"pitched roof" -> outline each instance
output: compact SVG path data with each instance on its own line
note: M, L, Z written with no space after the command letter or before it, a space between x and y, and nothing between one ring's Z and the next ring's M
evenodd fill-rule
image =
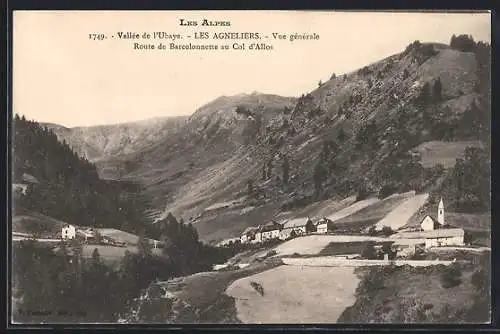
M390 237L397 238L426 238L424 239L433 238L453 237L458 236L464 236L464 230L460 228L440 228L442 229L431 230L433 231L410 232L405 232L397 233Z
M282 225L276 222L272 221L260 227L259 231L262 232L264 232L276 230L280 230L282 229Z
M283 228L293 228L305 226L310 219L308 218L297 218L288 221L284 223Z
M315 225L328 224L333 223L333 221L327 218L323 218L319 220L315 223Z
M433 217L431 215L427 215L421 220L420 224L422 224L424 220L428 217L431 219L434 225L434 228L436 228L440 226L439 222Z
M243 235L249 234L250 233L255 232L260 228L258 227L249 227L247 228L246 228L242 234Z

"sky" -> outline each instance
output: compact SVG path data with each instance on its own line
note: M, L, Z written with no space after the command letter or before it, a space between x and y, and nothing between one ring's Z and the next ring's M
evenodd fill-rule
M299 96L316 88L319 80L327 81L332 73L341 74L350 72L404 50L412 41L449 43L452 34L468 34L479 40L490 42L491 24L489 13L320 12L316 11L139 11L15 11L13 22L13 111L40 122L50 122L70 127L120 123L155 117L189 115L201 106L222 95L228 96L255 91L286 96ZM133 50L133 40L121 40L117 38L118 32L135 32L140 33L158 31L184 36L175 44L222 44L245 43L246 50L211 51L185 50L169 50L170 40L151 40L138 42L157 45L160 41L167 45L167 50ZM259 41L274 45L272 51L251 51L247 48L253 41L235 41L193 40L194 33L235 32L259 33L263 39ZM230 27L179 26L180 19L200 22L204 19L231 21ZM291 35L297 33L318 34L320 39L296 41L272 40L272 33ZM89 34L106 34L107 40L90 40Z

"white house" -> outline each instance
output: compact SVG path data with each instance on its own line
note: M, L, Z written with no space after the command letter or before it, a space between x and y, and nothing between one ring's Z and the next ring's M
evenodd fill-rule
M425 248L445 246L464 246L464 235L465 233L463 229L459 228L451 228L449 229L440 229L426 232L425 239Z
M332 230L333 228L333 221L332 221L327 218L323 218L316 223L316 232L318 233L325 234Z
M240 241L242 244L251 242L251 241L255 239L255 236L259 228L260 227L247 227L249 228L245 229L240 238Z
M430 231L426 231L408 232L397 233L391 236L391 238L398 239L415 239L415 244L425 244L426 248L432 247L447 246L464 246L464 230L460 228L441 228L434 230Z
M437 221L430 216L428 215L426 215L422 220L420 224L422 231L431 231L439 228L439 225Z
M261 240L263 242L268 240L275 239L279 238L280 232L282 229L282 225L276 222L272 221L262 226L257 233L261 235L257 238Z
M76 230L74 226L69 224L63 225L61 235L62 239L68 240L70 239L74 239L76 235Z
M314 230L314 225L311 219L308 217L306 218L298 218L287 221L283 224L283 228L280 233L279 238L284 240L290 237L292 231L297 235L309 233Z

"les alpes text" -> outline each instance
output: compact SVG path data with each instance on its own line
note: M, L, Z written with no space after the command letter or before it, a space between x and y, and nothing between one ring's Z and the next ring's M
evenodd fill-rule
M203 26L231 26L231 22L229 21L213 21L205 19L203 19L200 25ZM180 19L180 26L198 26L198 21L191 21L183 19Z

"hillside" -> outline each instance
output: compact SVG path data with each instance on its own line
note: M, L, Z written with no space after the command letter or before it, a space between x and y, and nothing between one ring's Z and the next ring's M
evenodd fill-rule
M116 178L120 176L119 171L115 171L112 164L107 163L107 160L113 160L120 156L132 153L141 150L174 133L180 131L187 117L181 116L177 117L162 117L143 120L142 121L108 125L69 128L56 124L46 123L40 124L51 130L56 134L60 141L65 141L79 156L87 158L90 161L98 164L98 170L101 177L112 178Z
M467 146L478 146L477 141L485 138L485 121L489 116L484 92L479 87L482 80L478 53L462 51L438 44L425 44L414 42L402 52L345 75L334 76L315 90L296 99L254 93L219 98L198 109L187 121L183 131L167 138L156 145L127 156L126 164L130 171L124 178L139 181L145 186L145 194L155 199L153 205L159 216L171 211L200 225L202 236L211 233L208 221L222 229L229 224L243 227L254 224L246 213L257 207L269 213L261 216L262 220L270 219L282 209L296 207L334 196L339 200L360 192L376 193L385 186L394 187L393 192L415 190L419 192L429 190L442 175L429 168L443 162L448 168L453 160L462 156ZM238 201L238 206L219 210L216 219L204 211L215 203ZM289 181L285 184L283 169L285 156L289 165ZM236 223L232 213L239 213ZM230 214L226 224L224 213Z
M99 175L142 184L142 196L152 203L153 217L160 218L170 212L194 223L203 239L217 239L237 234L249 226L258 224L288 212L294 213L313 203L327 200L336 203L355 195L358 200L412 191L434 195L444 190L450 199L455 191L462 192L466 185L456 185L455 161L464 158L468 147L478 147L489 157L489 129L490 107L489 76L490 52L489 45L470 41L463 37L453 39L450 46L441 44L413 42L401 52L352 72L333 76L316 89L297 98L258 93L222 96L202 106L186 120L171 121L164 133L144 126L135 132L125 126L104 136L106 127L72 130L59 127L54 129L61 138L69 131L73 133L77 147L83 147L95 158ZM484 194L475 189L453 199L455 208L472 195L485 202ZM329 216L337 210L325 209ZM150 131L151 137L141 136ZM157 129L165 128L159 123Z
M66 143L61 143L53 132L34 121L28 121L23 117L16 116L14 121L13 146L13 183L27 182L31 179L24 193L18 194L14 198L13 215L21 216L28 212L43 215L77 225L86 226L117 228L136 233L142 230L147 219L145 215L149 206L141 193L141 186L132 182L103 180L99 178L96 167L86 159L78 156Z

